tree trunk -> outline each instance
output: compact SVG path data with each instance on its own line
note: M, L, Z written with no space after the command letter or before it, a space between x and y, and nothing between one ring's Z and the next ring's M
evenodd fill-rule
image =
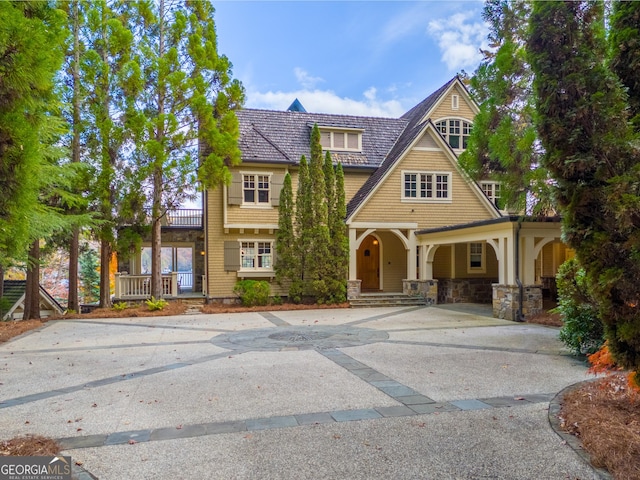
M0 263L0 299L3 297L4 293L4 269L2 265Z
M100 297L99 306L102 308L111 308L110 278L111 245L108 240L103 239L101 243L100 278Z
M155 164L153 172L152 226L152 266L151 295L157 298L162 298L161 255L161 227L162 205L163 167L163 157L164 153L157 152L154 160ZM164 140L164 124L165 94L166 84L163 74L159 72L158 85L158 122L156 125L156 139L159 145L162 145ZM159 57L164 56L164 0L160 0L159 9L160 26L159 27Z
M27 271L26 276L26 289L25 296L23 320L40 319L40 298L39 283L40 271L39 267L40 259L40 251L39 240L35 240L30 247Z
M67 309L79 312L78 280L78 267L79 245L79 229L74 227L72 234L69 250L69 280Z
M73 3L73 37L74 47L72 71L72 87L73 91L72 106L73 125L72 152L72 162L80 162L80 84L79 57L80 53L79 42L79 1ZM68 309L78 312L80 311L78 293L79 231L77 227L73 229L69 250L69 275L68 300L67 305Z

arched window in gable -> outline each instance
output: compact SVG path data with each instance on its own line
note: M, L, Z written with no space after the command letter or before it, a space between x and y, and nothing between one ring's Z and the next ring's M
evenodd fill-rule
M444 119L435 123L436 127L439 132L454 150L463 150L467 148L468 142L472 127L471 123L461 119L451 119Z

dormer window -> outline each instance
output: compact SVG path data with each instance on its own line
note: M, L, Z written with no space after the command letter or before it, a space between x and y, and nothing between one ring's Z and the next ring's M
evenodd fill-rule
M440 121L435 124L437 129L453 149L458 150L462 150L467 148L469 136L471 132L472 124L466 121L459 119L446 119Z
M321 136L320 141L323 150L361 152L362 150L362 131L354 129L329 129L320 127Z
M486 196L497 206L499 205L500 195L500 188L501 186L499 182L491 181L484 181L480 183L481 187Z

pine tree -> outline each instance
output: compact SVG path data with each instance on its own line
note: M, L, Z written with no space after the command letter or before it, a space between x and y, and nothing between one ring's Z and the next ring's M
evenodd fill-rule
M125 170L124 151L126 140L129 136L126 116L113 113L125 111L126 84L130 81L131 53L134 37L122 13L105 0L101 0L84 5L87 9L84 13L86 19L82 37L86 50L82 52L79 83L87 90L81 115L86 119L83 133L86 137L88 163L93 168L94 178L91 187L91 201L100 221L97 235L100 241L100 306L104 308L111 306L110 275L110 264L115 242L115 233L119 217L117 210L120 204L121 193L127 189L122 182L123 177L120 173Z
M300 258L296 255L294 225L293 226L294 210L291 176L288 172L285 176L280 196L278 224L278 229L276 233L276 260L275 265L276 279L280 285L289 284L294 279L295 273L300 268L295 264Z
M535 111L535 98L532 85L533 76L525 51L528 20L531 10L531 2L524 0L490 0L485 3L483 17L490 26L489 40L494 50L484 52L484 60L471 79L471 91L480 108L480 112L476 115L467 150L460 155L460 164L476 180L493 179L501 182L500 206L512 210L546 214L554 212L553 203L547 171L540 163L541 152L539 147L534 123Z
M211 188L230 181L229 167L240 163L240 152L237 143L239 127L234 111L244 102L244 91L239 82L231 77L231 64L226 56L218 54L216 33L213 17L214 9L209 1L196 2L159 0L158 2L139 2L128 7L139 33L136 37L136 83L142 87L128 112L131 123L136 132L136 161L145 181L142 185L147 194L152 236L152 268L151 295L162 297L161 260L161 221L167 211L178 206L192 194L197 180L202 188Z
M640 276L640 153L627 120L626 97L621 84L605 63L606 46L603 4L599 2L576 1L572 2L536 2L533 9L528 49L535 74L534 84L538 100L538 132L546 152L544 163L557 183L556 195L563 215L563 234L566 241L575 251L580 264L584 267L592 293L597 301L611 352L620 364L635 371L638 384L640 368L640 284L637 280Z

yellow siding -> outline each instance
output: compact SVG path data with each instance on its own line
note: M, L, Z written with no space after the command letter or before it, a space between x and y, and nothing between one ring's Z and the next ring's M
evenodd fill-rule
M498 260L492 247L486 244L485 245L485 262L486 272L469 272L468 265L468 243L455 244L455 278L493 278L498 279Z
M207 194L207 218L208 222L207 243L208 259L207 257L208 277L207 295L213 298L234 297L233 288L238 278L238 272L225 272L224 267L224 242L243 239L275 240L275 233L270 235L263 229L258 235L251 230L241 234L235 229L226 234L223 225L223 196L221 187L214 190L209 190ZM281 295L285 293L275 282L271 280L271 295ZM256 221L262 222L259 216Z
M451 267L451 246L449 245L439 246L434 256L433 267L433 278L452 278Z
M444 152L412 150L394 170L352 220L356 222L416 222L419 228L432 228L493 218L489 209L474 192L471 186L456 169ZM451 203L437 203L405 202L401 201L403 184L402 170L416 171L451 172L452 186L452 196Z
M456 85L447 96L445 96L431 113L430 117L434 123L443 118L453 117L458 118L463 118L473 123L473 120L475 116L474 112L465 99L468 98L466 93ZM459 106L458 110L453 110L451 96L455 94L459 95Z
M255 223L266 224L272 224L277 225L278 221L278 208L270 206L255 206L227 205L227 223L230 224L242 225ZM240 166L236 171L261 174L262 173L278 174L285 175L286 169L282 167L264 167Z
M371 172L345 172L344 178L345 188L345 194L346 202L348 203L358 191L361 187L371 175Z

